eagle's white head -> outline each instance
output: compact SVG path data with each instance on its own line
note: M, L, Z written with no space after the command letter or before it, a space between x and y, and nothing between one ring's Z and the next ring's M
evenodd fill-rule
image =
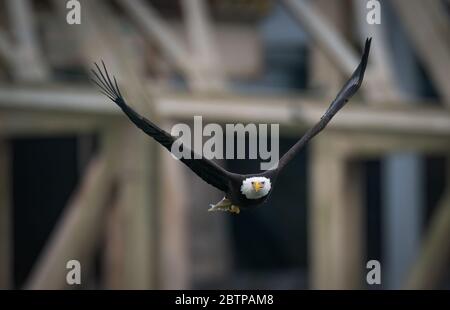
M271 188L271 184L270 179L269 179L265 177L249 177L251 178L246 178L243 182L241 186L241 193L246 196L247 199L258 199L263 197L267 195L269 192Z

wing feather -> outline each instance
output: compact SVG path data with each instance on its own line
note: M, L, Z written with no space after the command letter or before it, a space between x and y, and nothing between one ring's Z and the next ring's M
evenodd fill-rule
M110 78L104 62L102 60L103 69L104 73L95 62L98 73L92 69L94 75L93 82L100 88L101 92L118 105L133 123L144 132L170 151L173 144L177 139L165 131L146 118L140 115L126 103L122 96L115 77ZM205 158L195 159L193 151L189 149L191 155L191 159L180 158L180 160L207 183L225 192L229 190L230 179L239 175L227 171L214 162Z
M371 42L371 38L367 38L362 58L360 63L350 78L336 96L325 113L321 118L318 123L308 130L296 144L280 159L278 167L279 170L283 169L302 148L315 136L324 129L337 112L342 108L361 86L364 77L365 69L366 69Z

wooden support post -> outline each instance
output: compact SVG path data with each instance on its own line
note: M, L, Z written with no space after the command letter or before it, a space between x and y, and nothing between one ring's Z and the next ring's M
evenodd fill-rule
M160 266L159 277L161 281L161 289L189 289L190 281L190 267L191 263L189 253L190 246L189 229L189 205L190 199L187 190L188 186L184 168L182 163L176 161L165 149L160 149L161 164L158 174L162 183L160 201L160 232L161 236L160 241ZM170 123L166 122L163 126L165 128L170 128Z
M6 2L8 11L11 21L13 33L17 45L16 48L16 52L19 56L14 57L13 72L12 72L16 79L23 81L41 81L47 79L49 73L43 60L36 35L32 5L30 0L7 0Z
M125 289L125 254L125 229L123 212L123 208L120 207L122 202L118 197L120 197L121 186L119 177L123 171L120 168L124 154L121 153L126 142L125 129L127 125L117 124L114 128L110 127L103 130L102 135L102 139L107 143L113 141L120 144L121 148L115 150L111 149L108 155L114 163L112 176L114 181L112 190L113 190L110 200L110 204L104 213L104 228L99 237L103 243L102 245L101 262L102 278L98 280L102 288L107 289Z
M151 141L144 134L136 132L136 128L129 126L124 133L127 138L123 146L123 150L119 153L122 159L119 169L119 189L117 201L119 210L116 219L122 233L123 243L123 253L117 253L122 255L123 269L123 288L130 289L147 289L152 288L154 279L154 268L155 260L154 253L152 256L153 236L155 219L153 215L155 210L150 208L152 207L152 198L156 194L151 182L154 168L150 163L152 159L151 149L150 145Z
M450 269L449 267L450 255L450 245L448 238L450 235L450 160L447 160L448 169L447 178L447 188L433 215L429 225L429 228L424 238L420 254L417 260L413 266L406 282L405 289L438 289L441 282Z
M125 247L124 228L125 226L123 222L124 217L118 203L116 202L111 205L111 207L105 215L106 219L106 225L104 233L104 247L102 255L102 268L103 272L101 282L102 287L109 290L114 290L123 289L125 280L124 255Z
M152 252L155 240L154 228L155 219L154 215L155 211L154 204L157 191L155 185L152 181L154 173L155 160L152 141L143 133L128 122L126 127L122 128L122 134L124 138L121 150L115 150L122 160L118 169L118 181L119 187L117 195L117 216L113 216L118 222L113 225L120 230L115 234L121 234L122 242L117 238L107 241L110 245L116 241L120 243L116 245L125 249L122 253L116 251L111 255L122 255L111 258L109 266L114 266L113 262L120 263L118 279L106 283L107 287L117 287L120 281L121 288L132 289L149 289L153 287L155 279L155 256ZM151 98L149 93L142 84L144 68L142 56L127 39L122 28L110 8L105 3L89 1L83 1L83 7L85 11L84 28L85 32L79 33L82 46L83 57L87 60L97 57L96 61L106 56L110 73L116 75L122 91L127 99L134 104L134 108L144 115L151 109ZM87 67L92 65L86 61Z
M151 199L155 194L156 190L150 185L151 179L154 174L153 168L148 164L152 157L151 153L150 140L144 134L137 132L135 128L128 124L121 128L121 132L117 134L116 139L122 140L121 149L116 150L117 162L117 191L114 195L115 199L112 206L105 215L107 219L107 225L104 233L105 243L103 258L103 267L104 273L103 286L108 289L148 289L154 287L156 254L152 255L153 239L155 228L154 211L151 207Z
M405 153L403 149L401 154L390 153L384 158L382 167L383 217L383 247L385 248L384 267L385 274L383 283L385 288L397 288L404 282L403 278L419 248L419 241L423 192L421 188L421 158L415 153ZM382 21L380 25L370 25L366 19L367 10L365 1L353 1L361 37L372 36L375 43L371 52L372 65L370 73L372 79L367 88L367 94L371 102L379 102L394 101L406 103L411 103L420 96L418 92L421 82L415 78L421 75L411 50L405 47L408 43L395 25L396 20L389 17L387 7L383 6L381 11ZM388 34L397 44L396 48L390 47ZM401 57L402 61L394 61Z
M362 271L364 264L364 254L363 243L364 239L363 224L363 212L361 204L361 187L360 170L357 164L349 162L344 151L339 148L328 135L318 136L312 145L311 181L312 188L309 235L311 272L310 281L312 289L361 289L364 278Z
M10 151L8 143L0 136L0 289L10 289L12 285L12 277L11 273L12 267L12 234L11 230L12 216L12 212L10 194L11 188L10 184L11 180L10 169L11 165L10 156Z
M114 132L104 134L118 141L122 141L121 150L118 149L114 155L116 160L114 191L112 195L111 204L104 214L105 220L105 226L101 235L103 243L102 247L101 260L102 277L99 282L102 288L115 290L129 288L127 277L127 255L135 255L127 252L127 242L135 242L128 240L127 229L127 215L125 212L129 209L124 207L124 187L122 183L123 179L128 179L130 172L125 169L122 165L124 159L131 154L125 154L124 150L128 147L126 136L128 126L124 125L116 128ZM129 208L134 208L131 204ZM127 172L126 176L122 175Z

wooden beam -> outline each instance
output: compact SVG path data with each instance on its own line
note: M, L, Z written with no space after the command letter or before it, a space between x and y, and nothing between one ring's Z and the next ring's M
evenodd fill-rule
M119 150L120 141L110 138L106 138L100 154L91 161L82 181L78 189L65 209L51 236L31 272L25 286L28 289L54 289L71 288L66 282L66 263L71 260L77 260L81 263L82 282L92 264L93 254L98 244L104 224L104 216L107 205L108 195L111 191L114 162L111 156Z
M126 245L125 244L125 227L123 209L118 206L120 206L119 201L115 201L105 215L106 217L106 227L103 235L104 239L104 250L102 254L102 270L103 270L101 282L102 288L109 290L116 290L124 288L125 278L125 270L124 253Z
M120 114L120 109L115 105L110 103L106 97L93 87L77 88L67 85L57 87L48 85L37 88L35 87L13 86L0 86L0 109L11 107L17 109L21 108L26 109L48 110L57 111L80 112L110 114Z
M419 152L423 154L447 154L449 149L448 140L445 136L422 135L418 134L405 136L401 134L391 134L337 131L327 131L316 138L312 143L312 160L310 174L312 183L310 233L311 239L310 243L311 279L313 288L359 288L364 278L362 271L364 235L362 220L363 216L361 203L363 194L360 168L358 162L359 158L379 158L393 152ZM431 288L431 284L436 286L438 274L443 274L448 253L447 248L441 250L448 234L448 199L447 195L431 226L429 242L425 243L423 253L416 266L416 270L409 280L408 287L420 288ZM436 266L443 272L437 273L432 271L427 278L427 273ZM436 251L441 251L438 256Z
M221 22L215 22L214 27L214 46L218 54L220 65L219 70L223 70L223 74L225 79L226 87L229 87L227 81L229 77L238 78L250 79L259 77L263 69L264 63L263 39L259 29L250 25Z
M191 264L189 250L190 250L189 223L190 212L188 186L184 168L164 149L160 148L161 165L158 170L158 174L161 180L160 210L160 227L161 231L159 260L160 260L159 278L161 282L161 289L189 289L191 281ZM170 128L170 124L165 123L163 128Z
M17 45L15 49L19 56L15 57L15 60L12 72L15 78L20 81L42 81L48 78L49 73L41 53L35 29L35 22L33 14L33 9L30 0L7 0L6 5L10 19L13 33Z
M345 81L345 76L334 66L332 61L328 58L326 53L317 44L313 44L311 48L314 50L311 53L311 67L310 71L311 77L311 88L319 88L321 95L325 98L333 99L342 86ZM343 5L343 3L337 1L315 0L312 4L315 9L325 18L336 31L340 32L343 36L347 34L345 30L349 15L348 5Z
M32 136L69 135L95 132L113 123L123 123L127 121L118 115L114 117L97 114L66 112L59 112L35 110L11 109L0 109L0 131L2 135L10 137Z
M282 0L281 3L283 3L293 15L298 22L302 25L312 38L329 58L339 69L344 74L350 76L358 65L359 61L359 57L354 49L344 40L340 34L336 32L332 26L305 0Z
M377 132L333 131L329 131L327 134L334 137L335 143L345 149L351 151L352 155L356 157L373 158L378 158L396 152L405 153L438 154L442 154L447 152L448 148L448 136L444 135L426 134L415 133L413 134L406 134L391 132Z
M162 117L169 117L177 119L192 119L193 115L202 115L207 121L237 122L277 123L289 127L308 127L317 122L327 108L328 103L320 102L316 100L304 98L271 98L228 96L214 97L165 95L156 98L156 109ZM343 129L347 130L358 129L358 131L377 131L381 133L395 132L407 134L431 134L448 135L450 131L450 114L447 110L405 105L393 108L388 103L371 106L362 104L353 100L349 105L344 108L330 123L328 129Z
M202 86L201 81L202 77L201 73L198 69L196 63L192 61L192 56L188 51L186 47L182 45L179 41L173 34L165 23L149 3L145 3L140 0L120 0L118 2L131 18L143 31L145 36L153 42L156 42L177 68L183 72L186 76L186 79L192 90L202 91L202 88L197 88Z
M312 189L310 206L309 245L311 268L310 280L312 289L356 289L361 288L363 283L364 253L363 209L362 205L361 170L358 164L349 162L347 155L333 145L333 140L329 139L325 134L316 138L312 144L312 160L310 174Z
M233 78L258 78L263 69L263 64L264 60L263 53L263 39L261 34L258 29L250 24L241 24L231 23L224 21L214 21L214 50L218 52L219 66L219 70L223 70L224 79ZM186 32L186 25L177 21L167 21L167 25L176 37L184 41L189 41ZM190 57L196 57L192 52ZM227 84L227 80L224 81ZM230 85L225 85L227 87Z
M120 0L118 2L122 7L145 32L146 35L152 39L155 39L157 43L161 46L170 58L181 69L185 71L189 71L191 66L189 63L189 54L186 48L180 44L180 42L176 39L167 26L152 6L139 0L124 1Z
M11 169L11 162L9 145L2 136L0 139L0 289L12 289L12 257L13 253L12 246L12 223L11 188L10 184L12 183Z
M156 263L156 254L151 251L155 243L154 226L156 222L155 217L154 199L156 190L153 184L154 165L151 143L147 136L139 132L133 127L127 126L123 134L125 138L121 151L117 151L118 156L123 159L118 169L119 183L120 187L117 196L117 213L116 220L120 230L123 243L116 243L119 247L123 246L123 253L116 253L122 257L116 256L116 261L123 264L118 269L118 273L124 273L120 285L121 289L149 289L154 287Z
M181 2L185 18L185 22L187 29L189 41L192 52L191 60L193 60L200 72L199 79L193 82L201 84L193 86L194 89L210 92L212 91L221 92L225 91L225 84L224 73L219 62L219 56L214 39L214 35L206 4L204 0L194 0L190 1L183 1Z
M14 47L12 43L9 39L6 33L1 28L0 30L0 56L7 64L12 63L14 63L16 58L14 50Z
M443 31L438 28L437 20L441 21L446 19L442 18L437 19L432 16L440 10L433 7L440 3L429 4L419 0L394 0L392 4L403 23L411 41L415 47L419 56L425 65L425 69L430 73L430 76L436 86L438 91L447 105L450 105L450 85L448 82L448 72L450 72L450 58L448 57L450 50L450 43L448 39L448 29ZM439 13L445 14L444 6ZM445 24L449 25L448 20Z
M366 21L367 10L366 6L368 2L364 1L353 0L353 4L358 28L360 33L359 37L363 40L368 37L372 37L373 42L370 53L370 59L371 65L368 71L370 79L366 79L366 94L370 102L379 104L383 102L390 101L403 102L414 97L413 95L409 96L401 90L398 79L394 71L394 60L392 51L389 47L387 35L388 31L386 22L383 22L379 25L375 24L371 25Z
M53 93L50 89L38 90L19 88L9 90L0 86L0 128L4 130L24 132L46 128L53 128L63 130L65 121L69 130L88 128L87 130L101 127L102 121L95 125L95 117L105 120L123 120L120 111L113 104L109 104L102 94L96 94L92 91L64 90L58 90ZM312 98L298 97L285 97L271 98L255 96L192 96L184 94L161 94L155 101L155 113L161 117L185 120L191 120L194 115L201 115L210 121L267 122L276 122L288 127L307 127L317 122L329 104ZM355 129L369 131L411 133L448 135L450 131L450 112L438 108L433 108L426 104L406 105L400 107L392 108L388 102L374 106L362 104L353 100L330 124L330 129ZM145 102L149 99L141 100L130 99L130 102ZM86 117L86 123L78 121ZM81 99L85 104L77 104ZM151 119L156 120L153 112ZM46 119L51 121L46 124ZM16 121L20 117L22 121Z
M123 257L117 260L122 262L123 278L121 282L122 288L131 289L148 289L154 287L156 267L155 256L152 251L155 242L154 223L156 186L152 183L153 165L156 161L153 152L153 145L146 135L138 130L128 122L126 127L121 130L125 138L120 151L116 151L122 160L118 173L120 187L118 191L117 202L122 218L124 245ZM151 109L151 97L149 91L142 85L145 69L142 54L136 50L128 36L124 35L123 28L109 6L102 2L84 1L85 16L84 23L80 37L83 56L86 60L86 65L90 67L92 58L101 59L106 55L111 72L120 72L119 81L122 91L134 108L144 114Z
M450 36L450 22L447 15L446 10L446 4L438 1L436 1L431 3L427 7L429 11L429 16L433 19L435 23L434 23L436 31L440 33L441 37L445 38L449 38ZM449 44L450 42L449 40L447 40L447 44Z

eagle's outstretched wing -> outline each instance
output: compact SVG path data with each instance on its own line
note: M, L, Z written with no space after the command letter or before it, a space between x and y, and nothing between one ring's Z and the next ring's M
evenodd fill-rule
M298 152L301 149L316 135L323 130L337 112L342 108L361 86L367 64L371 42L371 38L366 39L363 55L360 63L350 78L339 92L325 113L314 127L310 128L294 146L286 153L283 156L280 160L277 169L281 170L287 165Z
M95 64L98 71L92 70L94 76L92 80L108 98L117 104L134 124L148 135L153 138L163 146L170 151L173 144L177 139L145 118L141 116L126 103L121 93L114 75L111 80L104 63L102 60L103 72L97 64ZM195 159L193 150L189 150L191 155L191 159L180 158L180 160L186 165L195 173L205 181L211 185L225 192L229 189L229 179L239 176L238 175L227 171L212 161L204 158L199 159Z

